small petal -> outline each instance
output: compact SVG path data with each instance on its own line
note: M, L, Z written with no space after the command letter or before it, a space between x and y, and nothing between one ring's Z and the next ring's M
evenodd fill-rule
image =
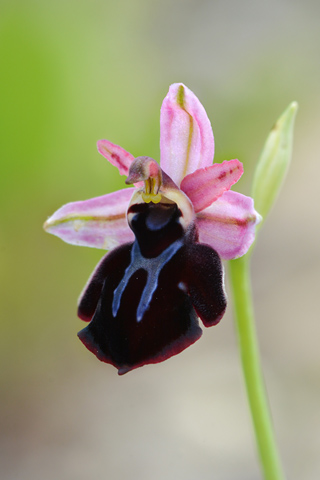
M197 224L199 231L199 238L200 242L210 245L223 258L228 260L242 256L247 252L254 240L255 234L255 226L260 222L261 218L254 208L253 199L236 192L231 191L227 191L216 201L209 207L197 214Z
M195 212L199 212L209 206L221 196L226 191L230 189L232 185L238 181L243 173L243 164L236 159L228 161L225 161L221 164L215 164L205 168L199 169L188 175L182 180L181 189L189 197L193 204Z
M113 166L117 167L121 175L128 175L129 169L131 164L134 159L134 156L125 150L121 147L106 140L100 140L97 142L97 146L99 153L103 155Z
M74 202L65 205L53 214L47 221L44 226L46 231L59 237L66 242L71 244L104 249L108 250L120 245L134 240L134 236L127 223L126 214L127 208L135 188L128 188L105 195L87 200Z
M204 108L196 96L186 87L182 84L174 84L170 86L169 91L162 104L160 118L160 133L161 167L171 178L178 186L186 175L192 173L199 168L203 168L212 165L214 153L214 139L210 122Z

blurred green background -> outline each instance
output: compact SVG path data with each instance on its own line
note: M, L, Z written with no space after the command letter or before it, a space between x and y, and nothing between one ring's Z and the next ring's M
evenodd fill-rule
M60 1L17 1L1 1L0 22L0 125L1 192L0 263L1 293L1 382L0 477L4 480L40 480L106 478L114 480L131 479L194 479L253 480L260 477L240 369L231 308L219 326L205 331L201 340L182 354L162 364L141 369L119 378L115 369L101 363L83 347L75 335L83 326L76 316L76 300L102 252L68 245L42 231L42 224L61 204L100 195L123 187L124 178L96 152L96 140L106 138L136 155L149 155L159 160L159 109L171 82L183 82L196 93L207 110L215 135L217 161L238 157L245 165L245 175L236 188L248 195L256 160L272 124L293 99L299 102L292 167L278 202L260 234L253 260L253 276L258 328L265 373L283 462L290 479L318 480L320 476L319 283L319 160L320 3L312 0L231 1L178 0Z

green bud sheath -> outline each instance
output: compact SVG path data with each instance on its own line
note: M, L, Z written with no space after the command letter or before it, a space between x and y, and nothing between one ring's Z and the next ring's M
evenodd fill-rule
M261 154L255 171L251 195L254 199L256 209L265 221L265 219L276 200L281 188L290 164L292 153L293 133L295 116L298 106L297 102L292 102L276 122L267 139Z

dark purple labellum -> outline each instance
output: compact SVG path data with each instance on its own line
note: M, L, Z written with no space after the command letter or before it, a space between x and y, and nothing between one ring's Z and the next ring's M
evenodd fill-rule
M91 323L77 335L88 349L94 353L100 360L113 365L118 369L119 374L123 374L142 365L160 362L180 352L197 340L202 334L198 319L199 316L206 327L217 324L223 315L226 307L221 261L217 253L211 247L197 243L197 233L194 226L190 226L186 233L180 223L181 212L173 202L155 204L151 202L134 204L129 209L131 227L137 239L134 243L121 246L107 254L98 265L85 290L80 301L78 313L79 317Z

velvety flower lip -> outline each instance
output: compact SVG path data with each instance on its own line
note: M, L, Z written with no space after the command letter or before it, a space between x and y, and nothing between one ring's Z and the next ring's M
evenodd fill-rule
M162 104L160 116L160 167L189 198L194 207L200 240L215 249L222 258L227 259L236 258L246 253L254 239L255 227L261 218L254 208L253 201L241 194L230 190L231 186L241 177L243 170L242 163L235 159L212 165L214 153L214 139L210 122L204 108L194 93L181 83L170 85L169 91ZM45 230L72 244L100 248L108 250L134 239L126 220L126 213L133 189L124 189L107 195L80 202L72 202L59 209L45 224ZM121 147L106 140L100 140L97 145L98 151L124 175L128 175L134 156ZM134 184L139 189L144 183L140 181Z
M219 255L210 246L199 243L194 210L191 201L165 173L154 160L148 157L137 157L131 165L126 183L144 181L144 187L136 190L129 203L127 217L128 223L135 236L135 240L112 250L101 261L89 281L79 301L78 314L81 319L91 322L78 335L83 344L102 361L116 367L120 375L146 364L159 363L179 353L199 339L202 333L198 320L208 327L217 324L223 316L226 306L223 279L223 269Z

